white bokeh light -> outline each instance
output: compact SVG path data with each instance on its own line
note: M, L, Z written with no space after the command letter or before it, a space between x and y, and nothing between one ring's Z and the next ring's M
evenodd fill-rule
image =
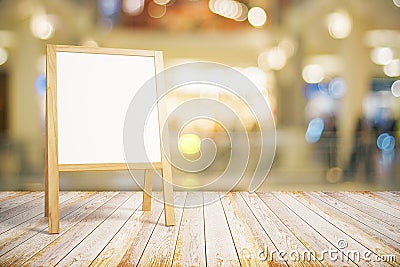
M389 63L393 58L393 52L390 48L386 47L377 47L372 50L370 55L371 59L375 64L380 65L385 65Z
M329 14L326 19L329 32L332 38L339 39L343 39L347 37L350 33L352 28L352 20L348 13L346 12L335 12L330 14Z
M396 80L392 85L391 87L391 91L393 95L393 96L398 97L400 97L400 80Z
M383 67L384 74L390 77L395 77L400 76L400 60L398 59L394 59L396 60L392 60L387 64Z
M261 27L266 23L267 19L267 15L264 9L263 9L259 7L254 7L250 9L248 13L248 20L251 25L255 27Z
M54 24L51 19L49 15L43 14L37 14L32 16L30 24L31 31L34 36L40 39L45 40L46 40L50 38L54 35Z
M321 82L325 77L325 72L321 65L315 64L311 64L304 67L302 73L303 80L310 84L317 83Z
M143 11L144 7L144 0L124 0L122 3L122 10L127 13L131 15L137 15L141 13Z

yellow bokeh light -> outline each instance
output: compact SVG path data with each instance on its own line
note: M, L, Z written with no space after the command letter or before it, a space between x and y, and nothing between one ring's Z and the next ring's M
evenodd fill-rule
M201 141L200 137L198 135L194 134L184 134L180 136L178 143L178 147L180 152L184 154L192 155L197 153L200 151Z

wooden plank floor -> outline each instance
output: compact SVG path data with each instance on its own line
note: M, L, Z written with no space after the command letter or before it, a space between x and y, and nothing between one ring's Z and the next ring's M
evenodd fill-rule
M176 226L167 228L164 224L163 204L154 200L151 212L143 212L141 208L142 192L60 192L61 234L53 235L47 234L47 218L43 217L43 192L0 192L0 266L400 266L400 194L396 192L280 192L251 194L243 192L235 192L225 195L219 192L175 192L175 203L182 208L175 208ZM162 195L156 191L158 199Z

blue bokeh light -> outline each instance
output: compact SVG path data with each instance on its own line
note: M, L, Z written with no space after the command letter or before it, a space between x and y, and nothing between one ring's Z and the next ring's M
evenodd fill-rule
M310 121L305 137L307 142L310 143L315 143L320 140L322 133L324 129L324 120L321 118L315 118Z
M45 96L46 94L46 76L43 74L41 74L37 76L35 80L35 87L36 91L39 96Z
M389 152L394 150L395 146L395 138L387 133L383 133L379 135L377 139L377 145L379 149L385 152Z

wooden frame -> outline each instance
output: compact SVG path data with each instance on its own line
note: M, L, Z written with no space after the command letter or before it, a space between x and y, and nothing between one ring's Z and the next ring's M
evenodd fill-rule
M123 49L68 46L54 45L47 45L47 64L46 71L47 83L46 106L46 139L45 162L45 216L48 216L49 222L49 233L59 233L60 229L59 198L59 172L84 171L105 171L118 170L141 169L145 170L143 201L143 210L151 210L152 176L155 169L162 169L165 216L165 225L170 226L175 225L175 220L173 200L172 171L171 165L168 161L169 149L163 150L168 147L163 145L163 141L162 134L168 132L159 127L160 135L161 162L127 163L73 164L59 164L58 157L58 128L57 99L57 52L63 52L80 53L137 56L154 57L154 63L156 74L156 88L158 97L164 93L163 80L161 73L164 69L162 51L133 50ZM165 120L161 105L158 105L158 111L159 125L164 125Z

